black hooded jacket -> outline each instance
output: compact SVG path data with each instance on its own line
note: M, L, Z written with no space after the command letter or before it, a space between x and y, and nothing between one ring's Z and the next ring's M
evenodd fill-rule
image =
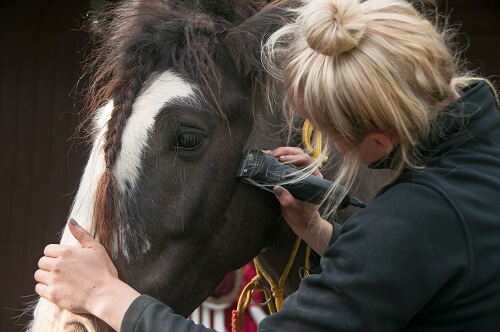
M321 273L309 276L303 280L298 291L287 298L281 311L264 319L259 326L260 331L498 331L500 327L500 112L496 107L493 95L485 82L481 81L468 86L462 97L442 112L433 123L433 132L423 144L421 151L426 167L420 171L404 171L393 183L382 189L368 207L353 215L343 226L335 225L331 244L321 259ZM143 294L131 304L122 322L121 331L203 331L208 330L177 315L167 306Z

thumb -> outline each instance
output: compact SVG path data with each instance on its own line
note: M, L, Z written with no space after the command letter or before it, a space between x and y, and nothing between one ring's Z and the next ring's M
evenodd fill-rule
M285 208L289 208L295 205L296 204L296 200L290 192L286 189L280 186L277 186L272 189L281 205Z
M68 227L71 233L79 242L84 248L92 248L96 246L94 245L99 243L84 229L84 228L79 225L75 219L71 218L70 219L68 223Z

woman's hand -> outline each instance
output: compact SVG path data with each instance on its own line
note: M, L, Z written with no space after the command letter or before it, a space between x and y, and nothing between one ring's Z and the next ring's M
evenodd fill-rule
M280 147L272 151L266 150L263 152L268 153L279 159L282 163L288 163L298 168L304 168L314 163L314 159L308 154L304 152L301 148L295 147ZM317 167L312 174L321 178L323 178L322 174L319 171Z
M35 273L35 279L38 283L35 288L38 294L59 306L74 313L85 314L91 314L100 318L117 330L119 329L123 315L130 304L140 294L120 280L116 269L103 246L90 236L88 232L71 219L68 225L70 231L81 244L83 248L52 244L47 246L44 251L45 256L40 259L38 264L39 268Z
M280 203L282 215L294 232L313 248L318 254L322 254L327 248L333 232L333 225L320 217L318 206L311 203L300 201L294 198L290 192L281 186L276 186L273 190ZM269 152L272 156L278 157L280 161L289 163L295 166L301 167L305 167L312 164L314 160L300 148L292 147L281 147ZM322 174L316 168L313 174L322 178Z

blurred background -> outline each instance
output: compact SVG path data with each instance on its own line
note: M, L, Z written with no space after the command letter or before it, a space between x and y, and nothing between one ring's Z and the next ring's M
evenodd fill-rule
M71 205L85 161L88 149L82 140L73 138L82 106L82 61L89 52L91 46L88 34L81 29L87 12L100 6L105 1L75 0L0 0L0 243L0 332L22 331L30 317L29 313L20 317L27 304L35 299L33 275L45 245L57 242ZM500 69L500 0L441 0L438 4L440 11L448 13L452 24L460 24L458 41L466 59L470 62L470 69L478 69L478 74L492 78L498 88Z

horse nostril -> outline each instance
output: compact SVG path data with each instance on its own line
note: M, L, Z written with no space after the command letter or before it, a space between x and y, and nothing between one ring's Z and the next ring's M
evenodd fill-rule
M87 328L81 323L75 323L75 332L89 332Z

